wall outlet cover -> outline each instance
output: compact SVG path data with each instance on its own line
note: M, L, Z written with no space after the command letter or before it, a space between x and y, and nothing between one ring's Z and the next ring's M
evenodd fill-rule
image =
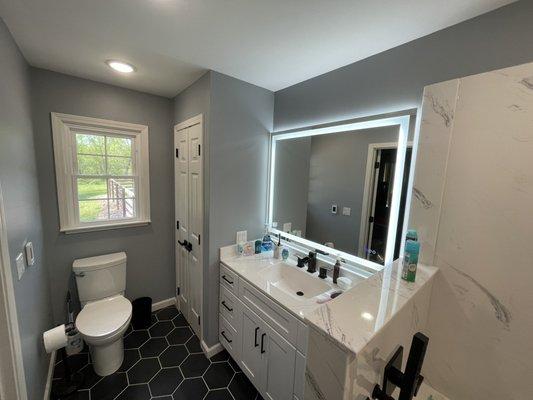
M247 232L246 230L244 231L238 231L236 235L236 244L243 243L247 242Z
M288 222L283 224L283 232L290 233L292 230L292 223L290 222Z
M350 216L351 214L351 208L349 207L343 207L342 214L345 216Z
M33 266L35 262L34 251L32 242L28 242L25 246L26 261L28 266Z
M16 263L18 276L18 280L20 280L21 279L23 274L25 271L25 262L23 253L19 253L16 259Z

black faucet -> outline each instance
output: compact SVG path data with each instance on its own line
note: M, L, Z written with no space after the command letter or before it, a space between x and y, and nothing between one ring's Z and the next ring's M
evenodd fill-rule
M400 346L385 367L382 387L375 385L372 395L372 399L379 400L395 400L391 395L396 387L400 388L398 400L412 400L417 393L424 378L420 373L428 344L429 338L418 331L413 337L410 351L408 357L405 372L401 372L403 348L404 347Z
M307 267L307 272L311 273L315 273L316 271L316 252L310 251L308 257L307 263L308 269Z

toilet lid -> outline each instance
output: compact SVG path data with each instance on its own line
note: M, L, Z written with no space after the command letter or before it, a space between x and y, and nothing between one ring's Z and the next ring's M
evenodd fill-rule
M122 327L127 322L131 315L132 311L132 307L131 302L122 296L116 296L111 298L100 300L87 304L78 315L76 319L76 327L82 335L93 337L104 337L113 333Z

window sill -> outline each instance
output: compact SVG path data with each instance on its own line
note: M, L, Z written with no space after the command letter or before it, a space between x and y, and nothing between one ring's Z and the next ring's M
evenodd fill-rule
M143 226L149 225L152 222L149 220L135 220L137 221L132 221L120 223L110 224L93 225L81 227L70 228L66 228L60 229L60 232L67 234L73 234L80 233L97 231L110 230Z

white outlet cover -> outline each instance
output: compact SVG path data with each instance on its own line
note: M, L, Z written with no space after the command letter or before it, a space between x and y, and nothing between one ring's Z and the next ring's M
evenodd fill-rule
M16 259L16 263L18 276L18 280L20 280L21 279L23 274L25 271L25 262L23 253L19 253L19 254Z
M290 222L288 222L283 224L283 232L290 233L292 229L292 223Z
M338 208L337 204L332 204L331 207L331 213L333 214L337 214L338 212Z
M351 208L349 207L343 207L342 214L346 216L350 216L351 214Z

